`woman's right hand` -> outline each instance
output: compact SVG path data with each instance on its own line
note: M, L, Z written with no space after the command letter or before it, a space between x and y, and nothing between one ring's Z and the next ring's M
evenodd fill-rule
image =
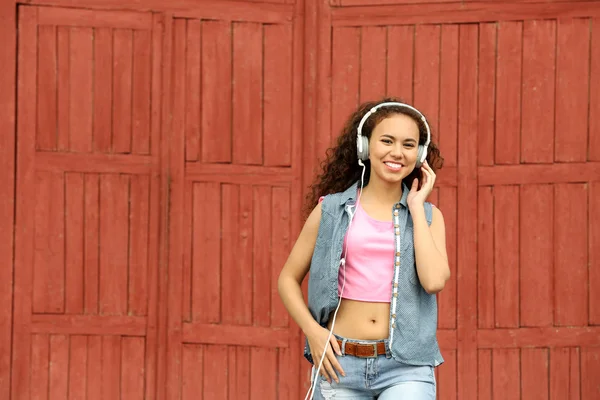
M345 377L345 374L335 354L341 356L341 351L335 336L332 334L326 346L326 343L330 331L318 325L310 332L306 333L307 338L314 364L317 369L324 351L326 354L319 372L330 384L332 379L337 383L339 382L336 371Z

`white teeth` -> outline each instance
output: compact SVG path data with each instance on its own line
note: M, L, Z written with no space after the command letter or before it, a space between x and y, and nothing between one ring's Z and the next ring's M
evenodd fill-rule
M385 164L393 168L401 168L403 165L402 164L398 164L390 162L386 162Z

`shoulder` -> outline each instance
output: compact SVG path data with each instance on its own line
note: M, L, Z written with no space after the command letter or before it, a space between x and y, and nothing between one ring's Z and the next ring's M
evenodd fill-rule
M444 217L442 211L434 205L430 203L425 204L429 204L430 212L430 224L434 224L438 225L439 224L444 225Z

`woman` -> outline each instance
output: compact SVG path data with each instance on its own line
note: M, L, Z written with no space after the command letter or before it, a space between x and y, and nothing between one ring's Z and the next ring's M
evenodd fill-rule
M287 310L303 331L307 340L305 355L318 373L313 383L315 398L382 399L435 399L435 381L433 368L443 363L436 338L437 320L436 293L442 290L450 276L445 243L445 227L441 211L425 201L435 185L435 169L441 168L443 161L435 144L430 141L429 127L423 115L414 107L386 98L382 103L367 102L350 116L334 149L330 149L327 159L308 199L309 216L279 276L278 289ZM300 285L309 271L308 307L304 301Z

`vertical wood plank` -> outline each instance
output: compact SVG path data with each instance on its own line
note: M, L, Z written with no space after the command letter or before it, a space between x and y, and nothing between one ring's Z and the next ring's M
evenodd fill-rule
M66 173L65 178L66 201L65 214L65 252L65 272L66 276L65 291L65 312L68 314L79 314L83 313L84 307L84 196L84 178L83 174L75 173Z
M550 400L560 400L569 398L570 388L569 390L570 382L570 348L562 348L551 348L550 353Z
M592 400L600 398L600 381L598 378L598 371L600 371L600 348L596 347L585 347L581 349L581 400Z
M272 209L270 230L271 234L271 258L270 262L271 268L271 326L278 327L288 327L289 314L282 303L277 290L277 280L279 273L285 262L288 256L290 248L290 232L291 228L290 202L290 192L289 188L281 187L274 187L272 191L271 208Z
M183 211L184 215L188 215L192 217L184 223L183 243L183 257L182 262L183 266L182 297L182 321L192 321L192 306L193 300L192 295L195 283L192 276L192 266L194 254L197 250L194 246L194 211L193 207L195 182L186 180L184 187L184 207Z
M590 39L590 21L586 19L560 19L558 23L557 46L556 102L555 148L554 161L561 162L583 161L587 160L588 130Z
M555 291L554 295L555 303L554 325L571 326L586 326L588 319L588 264L586 223L588 214L587 203L587 189L585 184L557 184L555 188L554 228L554 263L555 267L554 282Z
M129 177L113 174L101 175L100 182L100 250L99 296L100 302L99 312L103 315L126 315L127 305L128 244L129 182Z
M589 246L589 277L588 281L589 287L589 325L600 325L600 213L594 212L588 213ZM596 181L589 184L589 210L600 210L600 182Z
M443 155L445 167L457 167L457 157L458 135L457 131L458 117L458 64L459 54L458 31L458 25L443 25L441 33L441 48L440 89L439 132L434 133L434 137L437 137L440 149Z
M457 385L456 362L456 350L447 350L443 352L445 361L438 370L439 377L437 378L438 398L446 400L457 400Z
M360 79L360 85L359 94L361 103L367 101L378 101L386 94L386 74L387 32L386 27L374 27L368 26L361 28Z
M49 400L62 400L67 398L68 391L69 337L64 335L50 335L50 342L49 369Z
M204 360L203 379L204 383L203 390L203 399L227 399L227 387L228 383L227 374L227 369L223 367L224 359L224 355L227 354L227 346L219 345L211 345L204 347Z
M525 185L521 187L519 200L520 208L520 278L519 292L520 304L520 326L551 326L553 322L553 237L554 193L552 185Z
M57 147L59 151L70 150L70 145L69 141L70 135L70 53L70 28L59 26L57 29L57 66L58 64L57 74Z
M38 26L38 61L37 66L38 70L37 83L37 127L36 148L42 150L55 150L57 143L57 43L56 26Z
M496 85L497 94L495 104L495 119L496 123L495 130L495 164L518 164L520 160L521 121L522 51L523 23L516 21L503 21L498 24Z
M495 289L494 238L494 193L492 187L480 187L478 197L478 249L477 253L478 259L478 268L477 272L478 286L478 328L494 328L495 324Z
M49 392L49 362L50 346L49 335L45 334L36 334L31 336L31 373L31 382L21 382L31 388L31 400L44 400L48 399Z
M203 162L231 162L232 140L231 134L232 94L231 88L232 72L232 36L230 23L223 21L203 21L202 26L202 127L202 141L201 148Z
M123 337L121 343L121 357L120 398L129 400L144 399L144 366L145 348L144 337Z
M87 366L87 395L86 400L103 400L102 393L104 385L103 376L103 366L102 347L103 349L102 337L98 336L89 336L88 339Z
M122 372L121 369L121 336L103 336L102 341L101 386L102 400L112 400L120 398L120 380Z
M87 336L78 335L70 336L69 362L68 367L68 399L86 399L87 381Z
M570 384L569 399L579 400L581 397L581 365L580 348L570 348L570 363L569 376Z
M93 136L94 150L100 152L109 152L112 147L112 138L113 130L112 125L113 115L112 111L113 103L113 38L112 29L108 28L96 28L94 32L94 76L93 80L94 84L93 91Z
M272 226L271 219L271 188L267 186L258 186L253 189L253 256L253 271L252 275L253 285L252 289L253 301L253 321L254 325L263 326L270 326L271 318L271 298L272 294L271 287L272 266L270 262L270 241L272 233L266 228Z
M70 42L69 99L70 103L69 112L70 119L69 126L70 149L73 151L87 153L92 151L92 98L93 50L92 43L93 33L92 28L78 27L72 27L70 34Z
M331 93L335 95L335 100L331 105L331 126L330 137L317 137L317 143L316 154L325 154L326 149L331 146L333 142L342 132L343 127L350 115L355 111L359 101L360 67L360 29L352 27L334 27L332 34L332 49L333 55L331 63Z
M187 161L197 161L200 153L201 125L201 89L202 91L200 76L202 66L201 53L201 24L200 20L187 20L186 42L187 46L186 57L186 132L185 156Z
M477 381L478 385L477 400L492 400L492 350L484 349L478 351L478 366Z
M193 279L192 296L192 317L195 322L215 323L221 321L221 295L222 291L221 274L221 234L222 230L221 221L222 216L221 203L221 192L219 183L195 183L193 187L193 242L192 275ZM207 308L205 304L213 305Z
M262 23L236 22L233 26L233 75L232 82L233 132L232 155L234 163L260 165L263 161L263 123L262 119L263 111L262 103L263 75L263 36Z
M132 31L128 29L114 29L113 34L113 111L113 151L116 153L131 153L132 129L132 74L133 62L132 58L133 48L133 38Z
M592 20L591 37L591 59L590 64L589 117L589 135L588 160L593 161L600 161L600 44L600 19L595 18Z
M438 132L439 122L440 77L440 47L441 27L438 25L417 25L415 32L414 81L414 104L426 117L431 128L432 132Z
M289 118L292 108L292 63L293 59L292 50L293 35L289 25L266 25L263 27L264 33L264 69L263 108L264 112L263 131L263 158L265 166L290 166L292 161L292 118Z
M387 96L398 97L409 104L413 102L413 77L414 55L414 40L415 30L414 26L407 25L405 26L389 26L387 29L387 69L386 73L387 81Z
M129 267L128 274L128 310L131 315L147 315L148 283L148 272L149 228L150 186L149 176L139 175L132 175L130 185L130 195L129 200L130 206L128 218L129 220L129 238L128 263Z
M499 186L494 189L494 264L503 272L494 275L496 291L495 304L495 327L519 327L519 204L519 186Z
M62 174L51 172L41 172L36 172L36 186L37 198L35 210L35 243L33 289L33 313L63 313L65 305L64 292L65 288L64 251L64 182Z
M187 344L183 346L182 361L182 400L202 400L203 386L203 380L202 378L204 374L203 367L203 353L202 346L194 344Z
M144 30L137 30L133 32L132 101L132 153L137 154L150 154L150 113L151 101L159 101L152 98L151 84L152 70L151 32Z
M546 400L549 398L549 357L547 349L527 348L521 350L521 363L520 367L521 375L521 399Z
M275 349L265 348L258 348L256 347L251 349L251 358L250 365L251 376L250 380L251 384L250 396L250 400L271 399L277 398L276 387L277 380L275 378L277 374L277 354Z
M456 212L457 208L457 193L456 188L447 187L443 187L439 189L439 208L443 212L446 231L446 241L447 255L450 267L451 277L444 289L438 296L438 312L439 316L438 323L438 328L445 329L456 329L456 304L457 295L456 260L457 228Z
M84 258L85 262L84 271L84 308L86 314L97 314L99 305L99 294L98 290L99 282L99 242L100 238L99 233L100 222L99 218L100 214L99 193L99 176L95 174L85 174L85 205Z
M492 378L493 397L503 399L520 399L520 394L521 374L519 366L519 349L494 349L492 352L492 369L493 373Z
M497 23L483 23L479 25L479 41L478 58L479 62L478 75L478 111L479 115L478 120L478 165L494 165L494 153L495 123L496 119L495 110L496 99L497 53Z
M551 163L554 158L554 112L555 102L556 22L552 20L535 20L524 22L523 31L523 73L522 94L523 98L522 111L521 161L528 163Z
M251 366L250 363L250 348L248 347L229 346L227 355L228 369L228 392L229 398L242 399L249 399L250 395L251 382L250 373Z

